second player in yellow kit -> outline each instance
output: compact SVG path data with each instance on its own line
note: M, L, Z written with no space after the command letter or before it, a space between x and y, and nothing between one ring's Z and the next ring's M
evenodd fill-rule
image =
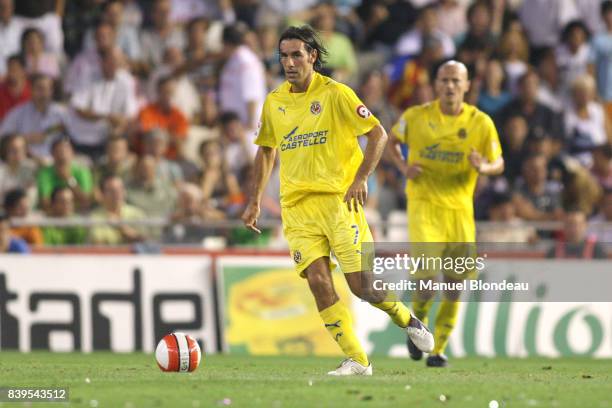
M473 196L478 174L468 159L473 151L479 152L489 162L494 162L502 156L497 132L491 118L473 106L462 102L460 114L456 116L444 115L440 109L440 100L407 109L392 130L399 140L409 146L408 163L419 163L422 173L417 178L407 180L406 191L408 202L409 238L412 243L475 243L475 227L473 211ZM444 247L437 245L430 245L428 249L430 253Z
M407 109L392 130L394 146L389 149L395 162L408 179L406 188L409 238L411 242L411 251L417 256L423 253L426 257L475 257L475 228L473 208L473 194L479 174L492 175L501 173L504 167L497 131L489 116L463 101L470 84L465 65L456 61L448 61L439 68L435 81L435 88L438 98L433 102ZM447 365L447 360L443 353L455 323L459 308L460 292L448 291L443 293L435 324L435 347L432 354L427 357L427 365L433 367L443 367ZM433 279L442 272L444 281L451 282L474 277L475 271L436 270L431 269L417 271L414 276L417 280ZM417 317L426 320L433 298L433 292L417 290L414 295L413 308ZM411 357L416 360L422 358L422 352L408 339L408 346ZM402 158L397 143L408 144L409 153L406 161Z
M372 366L354 331L350 310L339 300L331 278L330 257L332 251L338 260L349 287L354 294L388 314L394 323L403 328L418 347L429 352L433 347L433 336L419 320L412 317L407 307L400 302L385 301L385 293L375 292L368 282L368 274L364 274L361 262L361 243L373 240L362 209L368 194L366 182L379 160L387 140L386 132L350 88L318 73L322 66L322 58L326 53L316 34L310 27L289 27L280 37L279 46L280 59L287 81L269 94L264 105L256 142L259 146L255 162L253 194L242 217L246 227L259 232L256 225L263 191L272 170L277 152L280 159L280 184L283 227L297 272L306 279L325 327L347 357L330 375L372 375ZM364 154L361 150L356 138L364 134L368 140Z

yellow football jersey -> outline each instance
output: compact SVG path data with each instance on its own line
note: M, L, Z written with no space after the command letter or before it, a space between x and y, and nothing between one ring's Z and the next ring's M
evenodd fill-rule
M491 163L501 157L501 149L496 129L490 117L475 107L464 103L461 114L454 116L445 115L441 112L438 100L430 103L409 108L403 114L392 130L401 141L409 146L408 164L420 163L424 171L413 180L407 182L406 190L409 201L424 201L441 206L454 209L469 208L473 207L473 196L478 174L476 170L471 166L468 158L473 148Z
M358 143L358 136L367 133L379 122L370 112L350 88L315 72L314 76L306 92L300 93L290 93L290 84L285 82L267 96L262 112L256 141L257 145L277 148L280 155L280 181L281 205L286 207L294 205L303 196L312 193L339 193L344 194L352 182L357 171L363 160L363 155Z

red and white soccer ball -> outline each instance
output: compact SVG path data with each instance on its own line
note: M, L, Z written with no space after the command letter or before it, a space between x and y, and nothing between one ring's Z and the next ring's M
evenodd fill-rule
M201 350L194 338L186 334L178 332L174 332L163 337L158 344L155 352L157 363L161 370L165 372L191 372L197 369L200 363L201 357Z

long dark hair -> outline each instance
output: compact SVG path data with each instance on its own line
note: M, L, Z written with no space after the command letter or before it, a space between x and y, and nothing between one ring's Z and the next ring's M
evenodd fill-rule
M307 25L299 26L292 26L286 29L281 35L278 43L279 53L280 55L280 45L283 40L292 39L296 39L302 41L305 45L306 49L309 53L316 49L317 53L317 57L314 63L313 67L316 72L321 72L326 61L325 58L328 54L328 53L317 33L313 28Z

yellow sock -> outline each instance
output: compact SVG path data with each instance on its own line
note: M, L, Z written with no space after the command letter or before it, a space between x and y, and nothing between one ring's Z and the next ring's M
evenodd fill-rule
M422 321L426 326L427 324L429 311L433 303L433 299L425 301L414 300L412 303L412 307L415 317Z
M389 315L394 323L400 327L404 328L407 327L411 317L411 314L408 308L401 302L397 302L385 301L387 302L375 303L371 303L371 305L383 311Z
M339 301L331 306L319 312L326 328L345 354L357 362L365 366L369 365L368 357L361 346L354 331L352 324L352 318L349 310Z
M432 353L435 354L442 354L447 346L448 340L456 322L460 304L460 302L447 300L441 300L436 318L434 336L435 342L435 346Z

